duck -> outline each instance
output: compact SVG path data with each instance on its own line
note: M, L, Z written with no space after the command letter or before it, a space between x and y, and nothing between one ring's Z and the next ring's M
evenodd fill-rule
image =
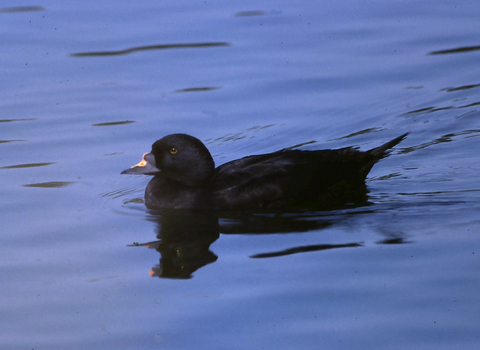
M271 153L247 156L226 163L216 167L212 155L202 141L188 134L177 133L168 135L154 142L150 152L144 154L141 162L122 172L120 174L143 175L153 175L145 190L145 206L150 209L177 209L227 211L250 210L269 211L334 209L365 204L367 199L366 177L376 163L390 154L392 148L406 138L409 133L405 133L378 147L363 152L356 147L313 150L284 149Z

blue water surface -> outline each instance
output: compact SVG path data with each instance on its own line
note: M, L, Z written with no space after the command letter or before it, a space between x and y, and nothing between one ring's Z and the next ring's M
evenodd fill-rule
M0 349L478 349L480 345L480 239L480 156L480 21L480 3L463 1L277 1L142 1L101 1L63 2L46 0L41 3L2 2L0 9L1 58L0 62L0 210ZM376 164L367 179L370 206L331 211L219 217L165 215L145 209L142 196L149 177L120 175L121 171L138 162L154 141L175 131L191 134L205 142L218 165L233 159L295 146L308 150L354 146L368 150L406 132L412 132L389 157ZM189 239L178 240L180 231Z

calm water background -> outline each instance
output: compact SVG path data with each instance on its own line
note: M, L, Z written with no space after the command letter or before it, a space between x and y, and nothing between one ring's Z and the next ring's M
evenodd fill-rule
M268 2L259 0L235 2L213 1L120 1L44 2L2 1L0 8L0 198L0 349L478 349L480 345L480 174L480 3L465 1L290 1ZM258 235L255 222L238 234L227 234L236 221L221 219L221 234L209 248L215 261L199 268L187 279L149 277L149 270L158 271L160 255L155 249L127 245L156 241L162 218L146 210L141 200L148 177L120 176L121 171L139 161L154 140L173 132L187 132L206 142L218 164L240 157L306 143L302 149L333 148L354 145L367 150L407 131L413 132L390 157L374 167L368 179L372 206L341 211L312 213L294 220L314 228L282 230L281 224L269 234ZM303 252L301 247L337 247ZM278 256L254 258L276 252Z

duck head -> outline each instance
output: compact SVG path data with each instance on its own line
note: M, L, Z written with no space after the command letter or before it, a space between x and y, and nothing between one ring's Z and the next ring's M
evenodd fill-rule
M189 187L194 187L201 186L213 176L215 169L215 165L211 154L202 142L196 138L185 134L171 134L155 142L150 153L145 153L141 162L122 172L122 174L131 174L136 175L140 174L160 176L165 179L173 181Z

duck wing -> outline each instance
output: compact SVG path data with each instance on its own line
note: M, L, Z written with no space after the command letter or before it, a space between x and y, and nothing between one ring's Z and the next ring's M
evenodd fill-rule
M298 206L318 199L321 194L325 194L334 184L347 183L351 186L361 186L364 182L364 177L361 172L363 153L353 148L347 148L338 150L304 151L295 150L291 151L281 151L269 154L256 156L250 156L224 164L218 168L213 178L214 200L218 207L234 210L239 209L272 209L289 206Z

